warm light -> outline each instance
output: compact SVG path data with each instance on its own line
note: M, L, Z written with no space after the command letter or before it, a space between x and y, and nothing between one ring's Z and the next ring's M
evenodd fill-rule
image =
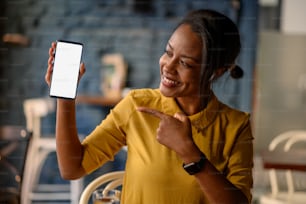
M27 134L26 130L21 130L20 132L20 136L24 138L25 138Z
M21 177L18 175L15 176L15 181L19 182L17 183L21 182Z
M10 43L19 45L26 46L29 44L29 40L28 37L25 36L21 34L15 33L6 33L5 35L4 33L2 40L6 43Z

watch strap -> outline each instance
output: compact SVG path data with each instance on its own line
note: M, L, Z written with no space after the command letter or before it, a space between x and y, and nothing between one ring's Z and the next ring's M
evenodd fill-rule
M182 165L185 170L188 174L193 175L201 171L205 164L207 159L205 155L203 154L205 153L201 153L200 158L200 160L196 162L192 162L187 164L182 163L184 164Z

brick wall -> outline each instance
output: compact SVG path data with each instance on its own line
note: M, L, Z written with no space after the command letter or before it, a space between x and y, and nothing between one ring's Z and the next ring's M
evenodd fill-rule
M80 84L78 93L99 94L100 72L102 66L100 59L104 53L119 52L123 54L129 64L128 85L133 88L146 87L157 87L159 80L158 60L164 48L167 39L179 18L183 16L188 10L196 8L211 8L216 9L235 19L235 12L229 0L208 0L198 1L176 0L169 1L165 0L148 1L118 0L89 0L85 1L79 0L6 0L1 3L4 14L0 21L3 35L4 32L24 34L30 41L29 46L19 46L1 42L0 92L1 96L0 103L0 124L16 124L21 125L25 124L22 107L23 100L27 98L48 96L48 88L43 80L47 64L48 54L48 49L52 41L63 39L79 41L85 44L84 55L84 61L87 67L87 72ZM225 96L224 100L239 108L239 97L247 101L247 108L251 97L245 92L246 97L241 96L237 97L245 87L249 88L250 84L244 85L234 82L232 90L222 83L221 88L227 94L221 94L221 98ZM252 60L248 60L249 64L244 65L244 69L252 71ZM245 4L252 6L256 1L241 1ZM254 34L248 34L246 40L253 39ZM256 25L256 18L247 23ZM250 56L254 58L254 53L246 54ZM143 2L152 2L149 6ZM256 11L255 7L251 10Z
M127 85L134 88L141 87L156 87L158 83L158 59L162 52L167 36L165 30L170 32L176 20L134 12L133 4L128 1L89 1L67 0L63 1L29 0L6 1L5 32L21 33L31 40L29 46L22 46L10 44L1 44L5 51L1 65L1 113L1 124L24 124L22 105L23 100L27 98L48 96L48 88L43 80L47 64L48 54L48 49L52 41L59 39L79 41L85 44L83 60L86 64L87 72L80 84L78 93L101 94L99 89L101 64L101 56L106 53L113 52L119 52L123 54L128 63L129 68Z

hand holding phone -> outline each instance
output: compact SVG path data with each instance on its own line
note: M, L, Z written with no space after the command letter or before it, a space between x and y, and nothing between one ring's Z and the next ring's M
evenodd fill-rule
M72 99L75 99L77 90L78 81L80 66L81 61L82 57L83 44L78 42L58 40L56 46L54 62L50 90L50 96L53 97Z

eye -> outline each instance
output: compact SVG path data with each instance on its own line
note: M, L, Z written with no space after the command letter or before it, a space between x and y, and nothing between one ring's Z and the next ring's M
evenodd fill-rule
M167 50L164 51L167 56L171 57L173 55L171 51Z
M180 60L180 64L186 68L192 68L192 65L189 64L182 60Z

